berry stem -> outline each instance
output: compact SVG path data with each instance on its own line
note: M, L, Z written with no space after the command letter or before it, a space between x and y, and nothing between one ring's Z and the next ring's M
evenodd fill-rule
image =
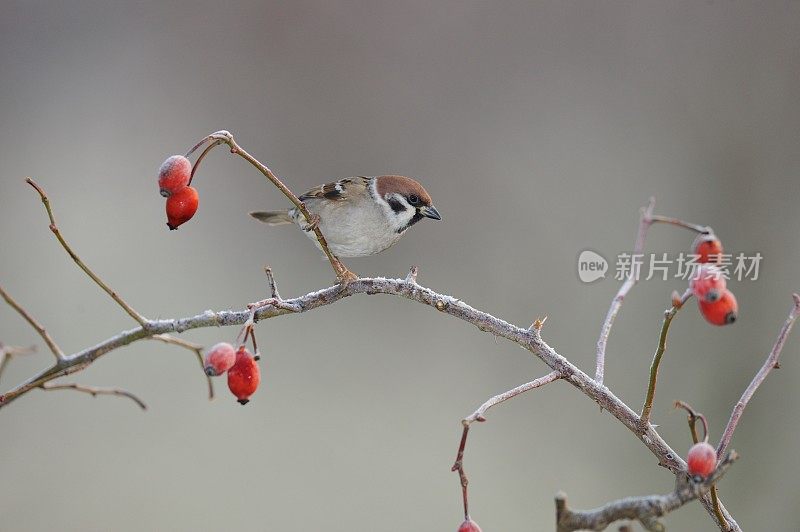
M708 442L709 435L708 432L708 424L706 418L703 414L698 412L690 405L682 401L679 400L675 402L675 408L682 408L687 411L688 415L687 420L694 445L700 441L696 428L696 423L699 418L703 424L704 432L704 442Z
M217 140L208 145L199 156L193 165L192 168L189 181L187 186L191 186L193 178L201 162L205 157L212 149L218 145L224 142L221 140Z
M253 324L250 328L250 338L252 343L253 349L253 353L255 357L259 357L259 353L256 339L254 326ZM255 359L258 360L258 358Z
M185 157L188 158L198 149L207 142L211 141L213 138L213 134L207 136L202 139L197 143L186 153Z
M255 315L258 309L255 307L249 309L249 317L245 322L236 339L236 346L237 350L243 348L252 332L255 321ZM255 348L255 342L254 345Z

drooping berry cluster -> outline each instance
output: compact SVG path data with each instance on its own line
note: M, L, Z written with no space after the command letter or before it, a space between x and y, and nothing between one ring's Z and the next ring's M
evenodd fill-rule
M722 260L723 247L719 239L711 232L699 234L693 245L693 250L697 257L698 266L695 270L690 281L690 288L697 299L701 314L709 323L720 326L734 323L738 316L738 306L735 296L727 287L727 283L722 271L718 266Z
M245 405L258 388L260 381L260 369L257 363L258 356L253 356L243 345L236 350L231 344L224 342L217 344L207 351L204 360L204 368L207 375L212 376L219 376L227 372L228 387L240 404Z
M197 190L189 185L191 178L192 164L186 157L179 155L173 155L164 161L159 170L159 177L158 181L160 194L167 198L166 204L167 224L170 230L174 230L193 217L198 208L199 198Z

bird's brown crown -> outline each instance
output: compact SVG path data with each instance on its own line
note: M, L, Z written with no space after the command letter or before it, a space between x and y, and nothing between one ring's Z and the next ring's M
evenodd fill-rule
M408 197L413 194L419 197L422 205L429 206L432 204L432 199L422 185L412 178L396 175L385 175L377 177L377 191L380 196L383 197L390 193L398 193L405 197Z

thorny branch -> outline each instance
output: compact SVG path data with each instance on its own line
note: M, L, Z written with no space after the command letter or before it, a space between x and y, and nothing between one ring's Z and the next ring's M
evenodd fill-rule
M39 186L28 178L28 182L39 192L51 222L50 228L73 260L130 315L139 323L139 327L122 332L94 346L67 356L62 353L40 325L0 288L0 295L38 330L56 356L55 364L0 396L0 409L34 389L71 389L92 394L110 394L128 397L144 408L144 404L135 396L123 390L87 387L75 384L54 384L52 380L83 370L103 355L142 339L153 339L186 347L201 356L200 347L169 335L195 328L244 324L255 340L252 329L256 321L288 314L306 312L356 294L385 294L403 297L430 306L474 325L480 330L513 341L538 357L553 370L545 376L491 398L463 422L464 429L454 469L459 471L463 489L464 508L467 515L467 480L463 470L463 455L470 423L482 420L487 409L515 396L558 379L565 380L610 413L647 446L663 465L676 475L679 487L673 494L616 501L592 512L572 512L567 509L565 498L557 499L559 530L569 530L569 519L605 519L619 509L620 518L635 518L651 529L658 529L657 517L699 496L707 512L722 515L719 525L732 532L741 530L724 507L712 508L707 486L719 478L736 455L732 451L709 481L692 485L680 481L686 478L686 464L647 421L647 416L641 417L603 385L606 344L613 324L625 297L638 280L637 271L632 272L615 296L605 319L597 345L595 379L590 377L558 353L541 338L542 320L537 320L531 328L523 329L472 307L460 300L417 284L417 269L413 266L406 279L359 278L349 271L330 251L313 217L298 198L264 165L241 148L228 131L220 131L208 136L191 150L187 156L202 145L209 143L195 164L192 176L200 162L214 146L225 142L233 153L242 157L264 174L303 214L337 275L340 284L288 300L282 299L278 293L271 270L266 269L272 297L249 305L241 311L207 311L195 316L173 319L149 320L132 309L82 262L66 243L56 226L48 198ZM724 452L744 408L754 392L774 366L790 328L800 312L800 296L794 294L795 305L767 361L737 405L718 449L720 455ZM711 232L711 228L653 214L654 202L653 198L642 210L634 251L634 255L642 253L648 229L654 222L667 223L702 233ZM663 353L668 323L666 319L658 349ZM674 302L673 315L680 305ZM641 510L641 505L647 506L651 510Z
M474 325L480 330L516 343L538 357L565 380L610 413L638 438L658 459L660 464L676 474L685 472L685 462L663 439L653 426L640 428L639 417L629 406L557 352L543 340L537 330L519 327L472 307L461 300L448 295L438 293L417 283L403 279L360 278L346 285L339 284L295 298L284 301L304 312L332 304L346 297L358 294L384 294L402 297L428 306ZM63 361L43 371L0 396L1 409L28 392L56 378L81 370L99 358L119 348L157 334L180 333L193 328L242 325L253 315L258 321L294 313L290 310L269 304L253 312L249 309L234 311L229 310L214 312L210 310L190 317L149 321L147 326L124 331L96 345L65 357ZM740 530L726 511L732 530Z

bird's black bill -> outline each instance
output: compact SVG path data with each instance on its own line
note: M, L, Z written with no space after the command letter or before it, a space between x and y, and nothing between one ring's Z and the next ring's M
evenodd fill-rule
M441 220L441 216L435 207L431 206L427 206L419 209L420 214L426 217L437 220Z

